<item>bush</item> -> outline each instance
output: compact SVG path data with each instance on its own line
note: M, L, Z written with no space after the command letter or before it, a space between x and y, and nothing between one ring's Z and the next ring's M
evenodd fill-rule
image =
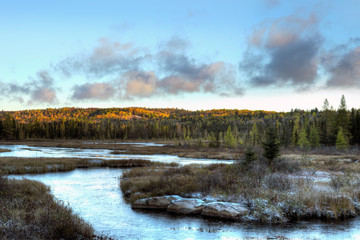
M293 182L289 177L288 175L282 174L269 174L271 175L267 175L264 179L265 186L272 190L282 191L286 191L290 190L293 186Z
M294 173L300 170L301 169L301 165L300 161L287 159L285 158L278 158L274 160L273 165L273 171L275 171L287 173Z

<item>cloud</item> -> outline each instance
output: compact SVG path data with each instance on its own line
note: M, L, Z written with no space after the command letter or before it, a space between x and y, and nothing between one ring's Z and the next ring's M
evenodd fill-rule
M56 94L54 90L52 89L47 88L43 87L38 87L34 89L33 89L30 96L31 98L31 99L28 103L30 104L34 104L34 102L41 103L54 103L56 99Z
M56 91L54 87L53 87L55 80L53 79L48 71L43 70L36 73L36 78L30 78L30 80L21 84L17 83L12 83L2 82L1 84L0 91L1 95L5 96L12 99L12 101L16 101L20 103L24 103L26 98L28 98L27 104L30 105L37 103L54 104L57 100Z
M138 72L133 71L126 73L123 77L123 81L125 81L126 88L125 89L126 93L125 94L126 98L139 97L149 97L156 93L157 87L158 78L156 77L154 72Z
M30 92L30 84L18 85L20 84L13 83L9 83L1 82L0 85L1 85L0 92L3 95L10 96L14 94L26 94Z
M67 77L71 77L76 74L84 75L89 78L100 78L111 75L122 73L131 70L137 70L142 61L147 57L147 54L141 54L138 49L134 47L132 43L121 43L116 41L112 41L106 38L101 38L98 45L90 53L80 54L68 57L64 59L55 65L54 69L61 72Z
M56 102L57 100L56 92L54 86L53 88L54 80L48 71L44 70L43 71L39 71L36 78L32 80L31 84L29 95L30 93L30 98L28 102L29 106L35 103L43 103L52 104Z
M54 80L51 76L49 72L45 70L37 72L37 78L40 82L41 85L47 87L52 86L54 82Z
M307 18L300 18L296 16L291 16L278 19L267 25L263 25L253 31L253 34L248 38L249 47L239 65L240 71L242 71L249 80L251 85L256 87L275 86L291 86L299 89L303 89L308 87L315 83L318 75L319 61L319 55L323 40L322 36L317 31L317 26L318 20L315 15L311 15Z
M264 0L266 6L269 7L274 7L279 5L280 4L280 0Z
M114 96L115 92L114 88L108 83L95 83L89 84L91 83L87 83L82 85L77 85L73 87L73 93L70 99L77 100L95 99L102 100L106 100L111 98Z
M160 79L157 85L163 93L168 94L192 93L196 92L211 93L222 95L243 95L243 90L239 87L235 87L238 85L236 73L235 69L231 65L221 61L209 63L199 63L196 59L189 57L186 52L187 44L176 39L171 41L161 49L157 56L160 72L164 73L164 77Z
M330 76L326 83L326 87L337 88L345 88L360 87L360 45L348 49L348 47L343 45L329 52L326 58L324 58L324 64ZM358 43L356 40L354 43Z
M62 61L58 66L57 70L65 71L67 75L71 75L72 68L80 73L89 73L108 78L102 83L89 83L74 86L71 99L80 101L90 99L100 99L105 100L114 97L115 95L125 99L140 98L147 98L162 95L177 95L185 93L209 93L226 96L243 94L243 90L237 81L236 68L233 66L221 61L213 62L201 62L189 56L188 51L190 47L190 42L178 37L174 37L166 41L161 43L156 50L151 54L145 51L138 50L131 44L123 44L105 39L100 39L100 44L91 51L91 54L85 54L81 63L78 61Z

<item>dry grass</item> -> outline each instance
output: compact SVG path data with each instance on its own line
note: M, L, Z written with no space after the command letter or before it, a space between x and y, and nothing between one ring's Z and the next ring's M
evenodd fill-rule
M6 149L0 148L0 153L3 152L11 152L11 150L10 149Z
M19 174L40 173L53 172L66 171L70 171L76 168L106 167L120 168L137 167L141 167L155 165L170 165L163 163L152 162L148 160L134 159L108 160L94 159L68 158L31 158L9 157L0 158L0 173L5 174Z
M315 171L330 168L328 162L322 163L284 158L274 162L270 168L262 161L257 161L245 166L240 163L225 165L198 166L194 165L174 168L165 167L138 168L132 169L124 173L120 184L121 188L129 202L133 202L138 199L153 196L177 194L186 197L196 195L206 196L211 195L226 201L239 202L246 202L251 210L251 216L259 221L268 222L282 222L290 220L309 219L315 218L336 220L355 216L359 213L358 204L360 197L360 177L356 172L360 167L358 163L349 163L339 162L336 170L344 168L347 172L354 168L355 172L339 175L329 173L334 179L329 182L315 182L316 178L312 175L307 176L303 171L307 172L309 168L314 167Z
M44 184L34 181L26 180L9 180L0 176L0 239L67 239L71 240L76 239L95 239L94 231L90 225L74 214L70 208L59 201L54 200L53 196L49 193L49 189Z
M42 147L54 147L69 148L92 149L106 149L113 150L112 154L120 154L126 150L126 154L143 155L164 154L171 155L175 155L183 157L194 158L225 159L238 159L242 150L241 148L228 149L226 148L216 148L200 147L195 144L195 142L185 146L182 144L180 146L178 141L157 141L155 142L165 144L165 146L144 146L140 147L136 145L131 145L131 142L126 142L130 144L117 144L120 142L125 142L124 140L114 141L109 140L107 141L99 140L95 141L77 140L36 140L31 141L3 141L0 143L9 145L18 144Z

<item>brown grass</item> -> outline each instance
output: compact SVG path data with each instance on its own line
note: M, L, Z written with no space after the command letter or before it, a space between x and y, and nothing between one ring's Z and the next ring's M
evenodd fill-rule
M333 174L334 179L332 184L327 182L318 183L310 176L303 176L302 173L311 167L320 167L314 171L329 168L328 163L318 163L285 158L278 160L270 167L262 161L257 161L245 166L240 163L228 165L220 165L201 166L195 165L172 168L166 167L135 168L123 173L120 186L128 202L133 202L138 199L155 196L176 194L185 197L200 195L204 197L210 195L231 202L245 201L251 209L251 215L260 221L269 222L278 222L311 218L334 219L341 219L355 216L358 212L356 201L358 201L360 196L360 178L356 173L360 167L358 163L340 163L336 170L344 168L347 172L354 168L354 172L343 175Z
M6 149L0 148L0 153L3 152L11 152L11 150L10 149Z
M48 187L39 182L27 180L9 180L0 176L0 206L1 210L0 217L0 238L3 239L89 239L95 239L93 228L72 212L70 208L59 201L55 200L53 196L49 193Z
M240 147L232 149L222 148L221 147L217 148L200 147L193 143L185 146L177 141L154 141L156 142L166 144L165 146L145 146L141 147L129 144L116 144L120 142L127 142L122 140L116 141L109 140L105 141L101 140L96 141L78 140L34 140L30 141L3 141L0 143L12 145L15 144L20 144L32 146L47 147L77 148L84 149L106 149L113 150L112 154L121 154L123 150L128 154L145 155L162 154L175 155L183 157L194 158L224 159L238 159L242 151Z
M152 162L148 160L134 159L108 160L94 159L68 158L31 158L9 157L0 158L0 173L5 174L19 174L40 173L53 172L66 171L70 171L76 168L106 167L119 168L137 167L141 167L155 165L174 165L174 163L170 164L160 163L156 162Z

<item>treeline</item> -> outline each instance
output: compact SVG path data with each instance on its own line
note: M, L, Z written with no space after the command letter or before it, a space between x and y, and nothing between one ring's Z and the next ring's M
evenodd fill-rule
M278 112L239 110L226 110L190 111L179 109L116 108L100 109L63 108L59 109L33 110L0 113L0 138L8 140L39 139L105 139L136 140L164 139L196 142L200 145L214 147L222 146L229 147L235 147L241 145L257 145L264 141L266 129L274 126L279 140L282 146L298 146L302 148L316 148L322 145L329 146L335 145L339 148L346 148L350 145L360 145L360 109L347 110L345 98L343 95L339 106L336 110L330 106L326 99L321 110L315 109L305 111L296 109L289 112Z

